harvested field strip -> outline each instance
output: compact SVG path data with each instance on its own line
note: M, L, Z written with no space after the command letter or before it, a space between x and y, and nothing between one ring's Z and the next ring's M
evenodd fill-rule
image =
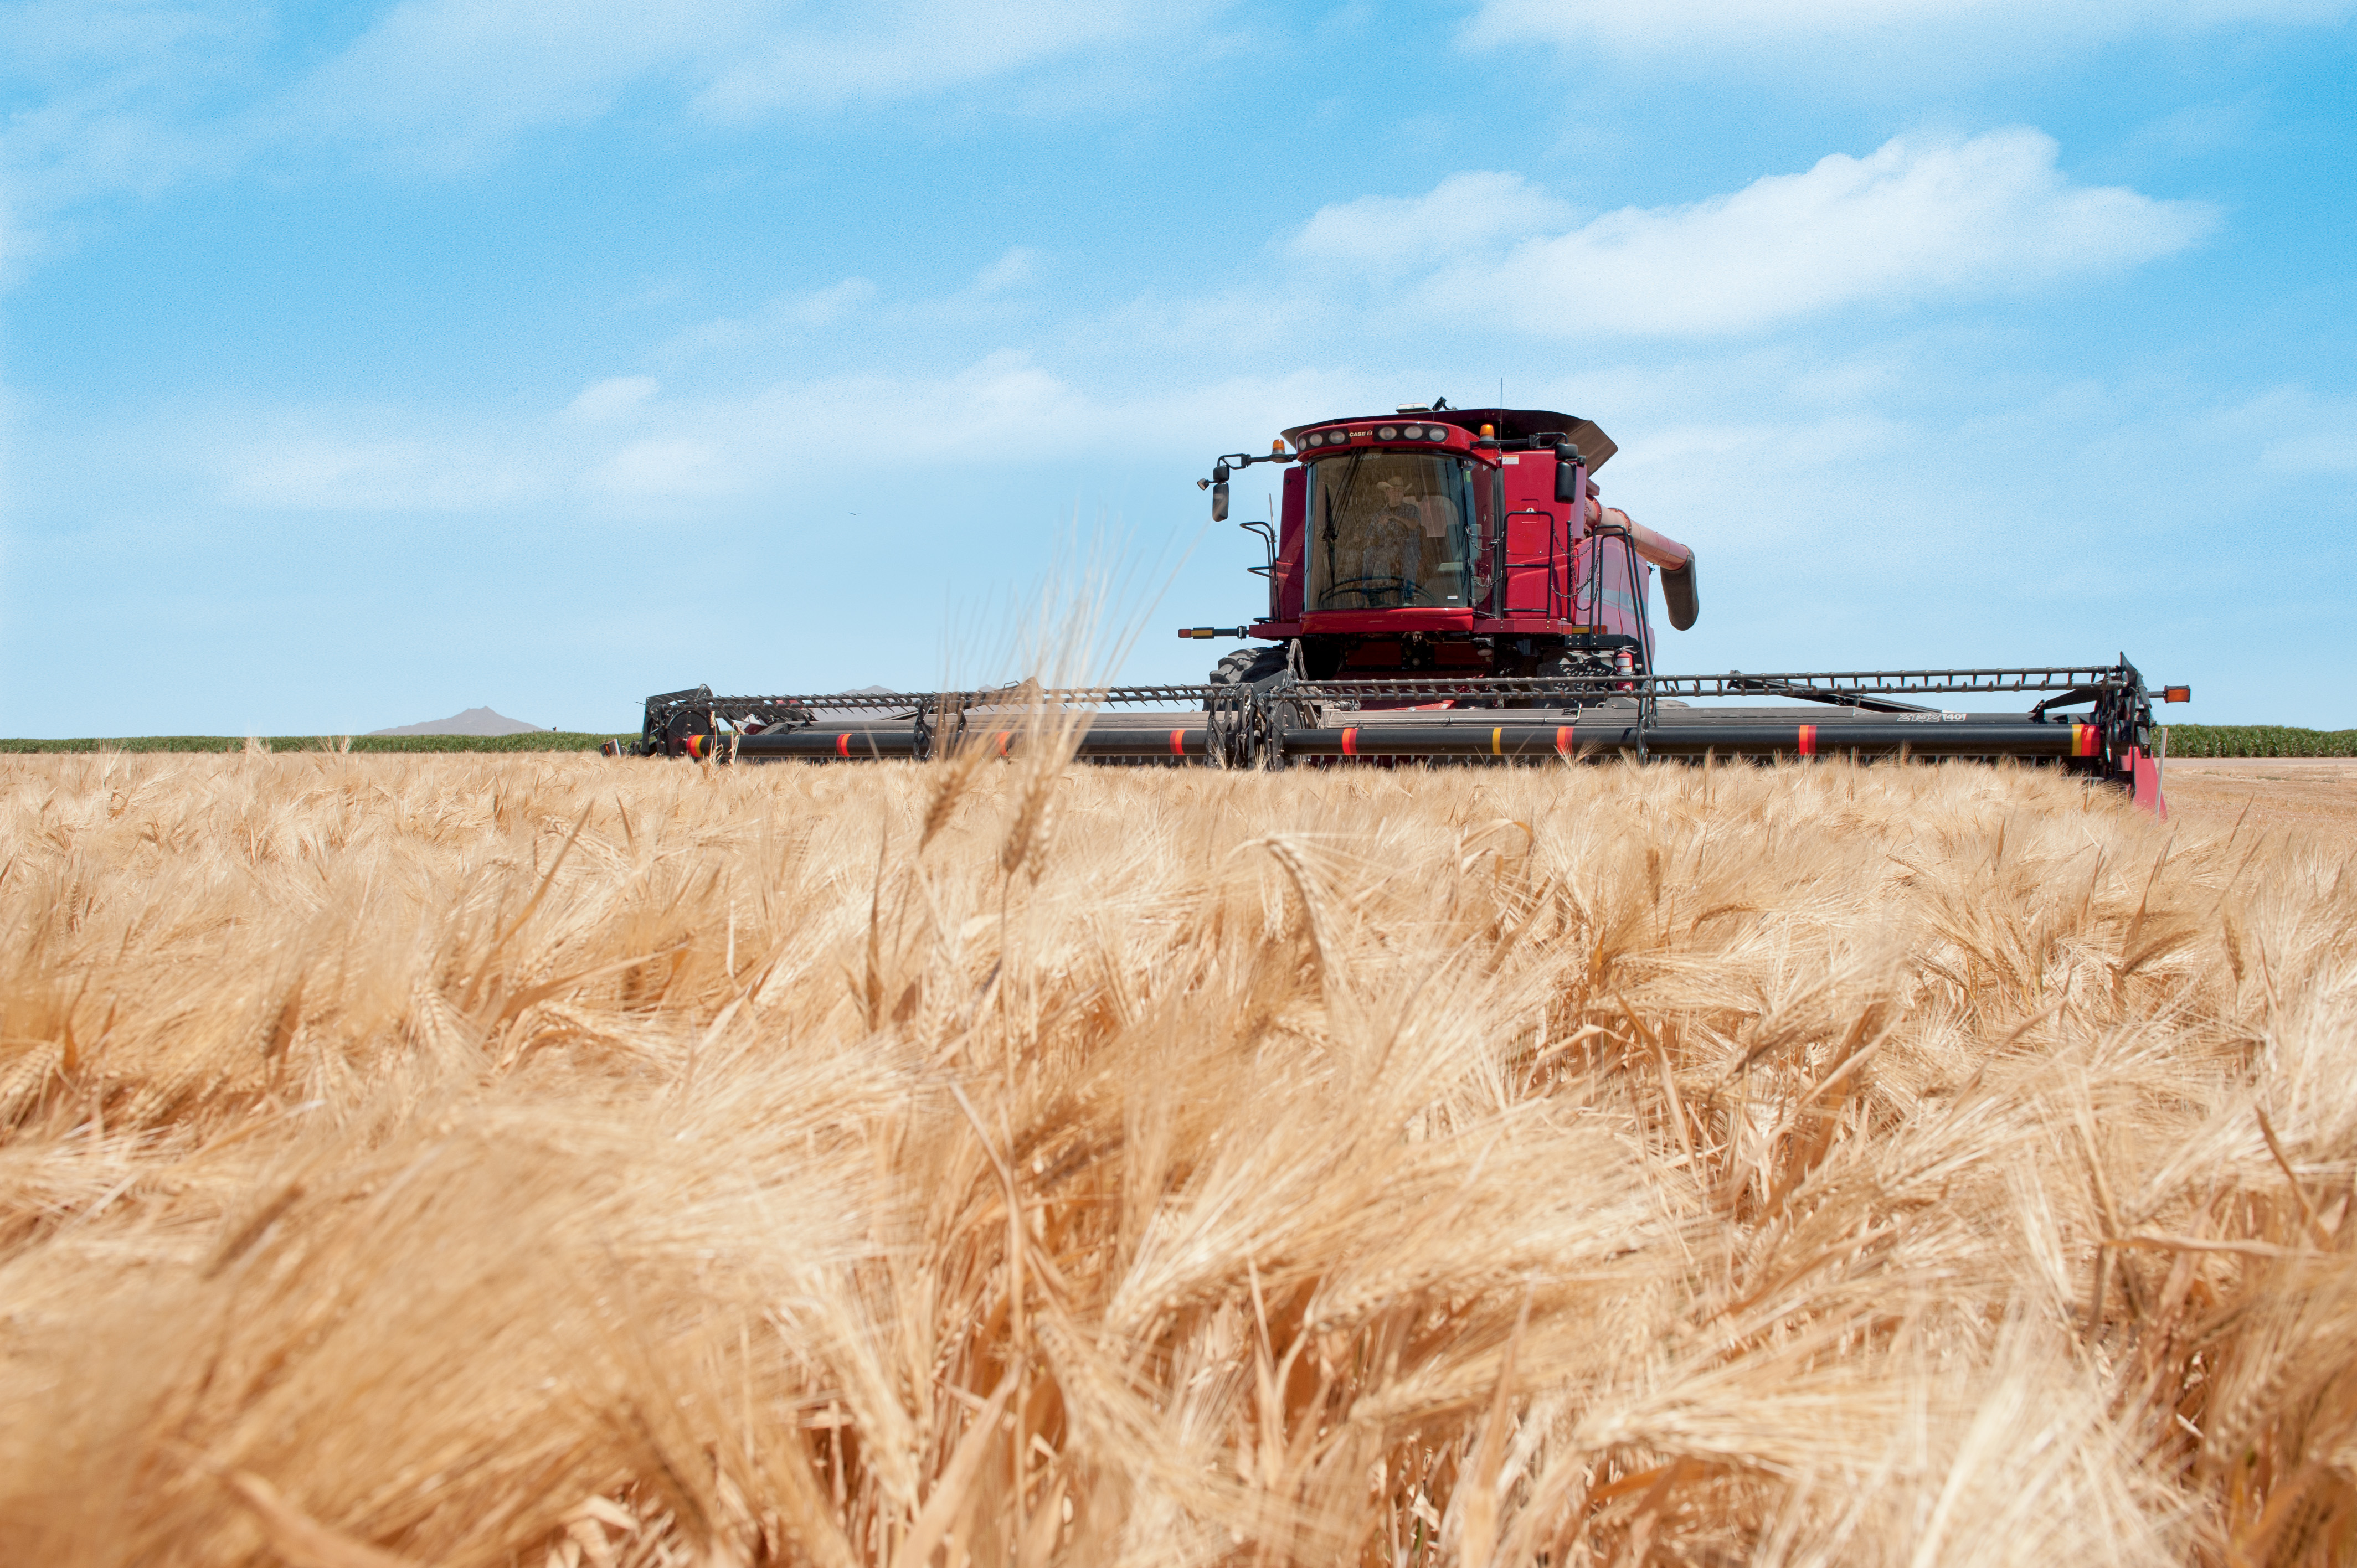
M2357 730L2323 731L2280 725L2172 725L2168 726L2168 755L2172 757L2357 757Z
M2357 1270L2348 1219L2357 1165L2357 886L2345 843L2142 814L2057 774L1961 766L1156 774L1060 769L1046 751L1026 762L727 769L563 757L89 757L0 762L0 1538L26 1563L2332 1563L2357 1550Z

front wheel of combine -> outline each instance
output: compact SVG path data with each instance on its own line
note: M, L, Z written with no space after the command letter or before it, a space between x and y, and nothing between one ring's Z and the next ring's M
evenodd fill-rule
M1243 685L1261 689L1287 669L1286 648L1279 646L1239 650L1223 656L1207 677L1207 685Z
M1253 697L1270 689L1288 672L1287 646L1267 647L1238 650L1223 657L1207 677L1206 685L1237 688L1232 692L1205 698L1210 750L1225 767L1250 767L1261 747Z

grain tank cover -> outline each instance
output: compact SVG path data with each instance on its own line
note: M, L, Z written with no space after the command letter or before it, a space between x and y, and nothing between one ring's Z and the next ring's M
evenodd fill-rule
M1478 435L1482 424L1491 424L1499 438L1516 442L1548 435L1561 435L1578 450L1592 473L1600 468L1617 451L1617 444L1592 421L1552 411L1489 408L1460 410L1452 408L1433 412L1416 412L1408 416L1423 422L1451 424ZM1356 426L1399 423L1401 413L1388 412L1362 416L1345 416L1308 422L1283 431L1286 441L1297 450L1302 431L1340 424Z

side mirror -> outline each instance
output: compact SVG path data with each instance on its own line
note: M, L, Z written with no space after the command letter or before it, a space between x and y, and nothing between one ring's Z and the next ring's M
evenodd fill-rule
M1223 462L1214 467L1214 481L1211 487L1211 518L1216 522L1227 521L1230 508L1230 467Z
M1563 456L1558 458L1555 477L1555 498L1559 504L1576 505L1584 499L1579 493L1578 478L1580 470L1577 456Z

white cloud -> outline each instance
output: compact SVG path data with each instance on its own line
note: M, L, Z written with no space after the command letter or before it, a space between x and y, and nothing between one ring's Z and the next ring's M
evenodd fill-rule
M861 326L882 333L938 338L945 333L986 323L998 327L1030 312L1037 303L1026 295L1039 275L1044 252L1018 244L980 269L969 285L945 295L885 301L872 281L856 275L816 290L776 295L745 315L716 317L674 335L665 349L674 358L791 346L798 350L842 339L824 329L845 327L857 318Z
M1495 172L1467 172L1451 175L1426 196L1405 198L1371 196L1321 209L1289 242L1286 248L1296 257L1315 262L1340 262L1381 274L1451 258L1495 242L1521 238L1568 220L1566 205L1531 186L1521 175Z
M2256 467L2264 473L2301 478L2329 478L2357 475L2357 399L2317 395L2301 386L2276 387L2216 419L2214 434L2257 451Z
M737 487L725 467L723 449L709 441L688 437L667 437L631 442L597 466L587 481L592 489L620 499L680 499L723 494Z
M228 499L266 510L380 512L397 511L457 512L491 509L533 498L545 488L522 456L473 439L358 439L329 435L264 437L231 448L219 461Z
M679 334L669 346L673 352L695 353L739 349L751 345L779 342L801 336L811 329L834 326L874 302L878 293L873 284L864 277L851 277L817 290L780 295L768 300L748 317L725 317L707 321Z
M2357 475L2357 420L2352 420L2336 430L2320 431L2270 443L2262 450L2258 465L2266 471L2297 475Z
M1128 394L1094 392L1016 352L1007 350L942 373L885 371L778 382L748 393L666 403L655 427L581 464L579 488L620 513L662 512L680 503L793 495L806 486L810 464L836 467L841 435L833 410L888 411L889 428L907 436L915 463L954 469L963 484L978 472L998 473L1039 462L1043 452L1114 451L1125 462L1192 461L1262 433L1270 437L1306 410L1366 404L1374 394L1361 381L1306 372L1271 378L1229 378Z
M267 7L231 0L39 0L0 7L0 91L10 95L5 149L20 200L59 210L101 192L151 192L195 175L230 171L271 147L354 142L398 164L436 171L481 165L534 129L588 124L638 97L676 105L708 121L734 124L889 103L1023 77L1000 101L1024 113L1039 109L1044 66L1092 53L1116 68L1135 66L1139 45L1201 47L1207 27L1232 0L805 0L784 5L748 0L404 0L381 7L324 60L287 73L286 24ZM1117 70L1063 73L1108 91ZM296 32L333 32L339 23L312 19Z
M659 427L591 465L582 481L589 491L630 509L651 503L763 493L802 460L834 450L837 439L832 419L812 420L812 410L888 409L894 429L923 432L922 449L930 460L989 461L1032 449L1044 429L1070 429L1084 410L1070 387L1018 354L996 354L952 374L938 376L874 373L777 383L754 392L683 402L668 410Z
M837 0L773 9L733 0L575 0L569 5L517 5L506 0L405 0L303 83L285 105L288 131L353 134L428 165L475 163L535 126L587 124L609 112L629 94L651 87L681 94L707 120L737 123L904 101L994 80L1080 52L1192 29L1215 7L1212 0L1150 6L1142 0L883 0L864 5Z
M587 123L604 114L631 85L650 77L678 77L692 72L701 54L727 48L742 26L737 7L712 0L679 0L651 7L623 0L576 0L559 5L500 4L498 0L405 0L295 88L279 110L288 134L342 134L385 144L414 161L462 165L494 151L520 132L538 125Z
M874 284L863 277L852 277L809 294L774 302L772 308L777 318L805 326L830 326L873 302L877 294Z
M253 7L146 0L51 0L0 7L0 94L9 104L0 122L0 163L18 226L13 257L18 265L71 245L71 227L56 223L57 212L95 191L154 193L178 180L232 166L248 154L250 138L239 129L209 123L219 97L234 90L273 31L271 19Z
M1148 5L1143 0L1029 0L1024 4L975 4L971 0L899 0L895 3L834 5L815 25L784 27L734 54L697 97L698 107L718 120L741 120L786 112L833 109L850 102L899 101L996 77L1051 59L1189 25L1206 5Z
M978 274L974 285L974 293L982 296L996 295L1024 287L1036 281L1043 253L1030 247L1017 245L1011 248Z
M2056 144L2035 130L2007 130L1964 141L1897 138L1864 158L1834 154L1803 174L1763 177L1738 192L1681 207L1618 209L1564 233L1522 240L1500 258L1480 253L1495 232L1477 220L1456 258L1429 274L1414 295L1418 309L1443 316L1504 310L1540 331L1689 337L1750 331L1847 306L1901 306L1932 300L2024 291L2073 276L2113 272L2184 249L2214 226L2214 213L2201 203L2153 199L2126 188L2074 186L2055 166ZM1318 234L1317 259L1380 277L1400 265L1405 242L1354 204L1321 210L1294 244ZM1468 204L1478 218L1501 204L1464 203L1448 182L1423 201L1437 208Z
M2337 23L2357 11L2352 0L1484 0L1469 27L1469 40L1491 45L1540 38L1566 44L1600 44L1633 51L1710 51L1862 38L1916 42L1978 36L2015 42L2029 38L2094 41L2147 32L2183 32L2241 24L2298 26Z
M656 393L660 385L654 378L641 376L608 378L589 384L572 402L565 411L568 416L587 423L601 423L619 418L638 409Z

